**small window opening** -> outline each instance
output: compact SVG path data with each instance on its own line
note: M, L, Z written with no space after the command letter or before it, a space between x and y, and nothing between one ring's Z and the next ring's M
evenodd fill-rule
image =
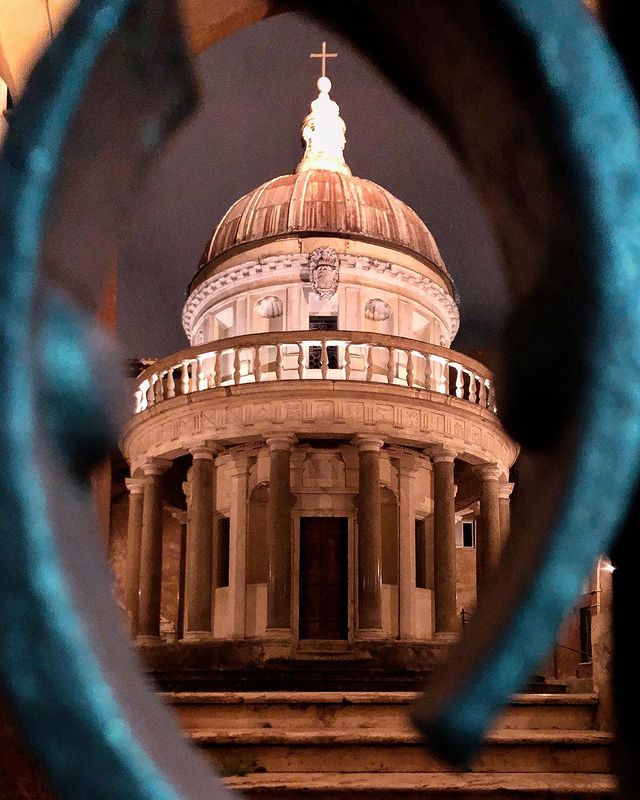
M466 548L475 548L475 523L472 521L462 521L462 546Z
M336 316L309 316L309 331L329 331L338 330L338 321ZM309 369L321 369L322 365L322 347L317 345L309 347ZM338 347L330 344L327 348L327 365L329 369L338 369Z

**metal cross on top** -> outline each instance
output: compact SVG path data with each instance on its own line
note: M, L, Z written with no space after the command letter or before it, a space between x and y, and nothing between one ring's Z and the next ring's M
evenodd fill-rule
M329 58L337 58L338 54L336 53L327 53L327 45L326 41L323 41L322 46L322 53L314 53L310 54L310 58L322 58L322 78L326 77L326 60Z

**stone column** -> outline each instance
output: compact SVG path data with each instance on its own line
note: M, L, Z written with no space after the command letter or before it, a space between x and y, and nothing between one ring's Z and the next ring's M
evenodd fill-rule
M500 531L501 549L503 549L509 537L510 531L510 498L514 487L514 483L499 483L499 505Z
M457 577L455 530L455 492L454 465L456 453L445 448L437 448L430 452L433 463L434 483L434 579L435 635L439 637L450 637L459 630L456 593Z
M188 516L185 589L185 624L184 639L193 641L210 638L212 633L212 582L214 543L214 495L215 473L214 461L218 448L207 444L192 450L191 487L191 498Z
M161 602L163 523L162 517L163 507L161 488L161 476L170 467L171 462L161 459L151 459L144 467L144 482L141 542L140 575L138 633L138 641L154 642L159 640L160 630L160 616Z
M179 562L178 585L177 610L175 627L176 631L176 638L179 642L184 636L185 624L185 588L186 566L187 528L187 511L176 511L171 514L180 523L180 539Z
M126 558L126 580L125 599L131 637L137 636L139 608L140 568L144 480L139 478L129 478L125 481L129 494L129 507Z
M241 448L231 451L227 466L229 478L230 492L229 591L231 595L231 622L226 629L232 638L244 639L246 635L246 569L247 549L249 460L252 451Z
M358 629L360 634L366 636L380 636L382 629L382 542L381 519L380 466L380 451L384 443L382 439L361 435L356 440L359 451L359 483L357 516L358 524L357 547L358 615Z
M270 458L270 474L269 497L267 516L267 532L269 559L269 570L267 616L267 629L274 631L291 631L291 491L290 468L291 449L294 443L293 437L281 436L267 439Z
M487 580L499 561L501 544L500 508L499 497L499 482L502 472L496 464L482 466L478 471L480 482L480 513L476 545L477 573L477 595L479 599L487 586Z
M418 467L418 460L414 453L406 452L399 457L398 477L399 483L399 639L413 639L413 620L414 616L413 603L416 569L415 536L415 512L413 494L414 481Z

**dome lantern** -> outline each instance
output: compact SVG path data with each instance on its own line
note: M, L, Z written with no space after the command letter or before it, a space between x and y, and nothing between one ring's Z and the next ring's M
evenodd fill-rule
M344 159L346 125L340 115L339 105L329 97L332 84L326 73L326 62L328 58L337 58L337 53L328 53L325 40L320 53L312 53L309 57L322 59L322 74L317 83L319 95L311 104L311 111L304 119L301 133L305 148L303 157L297 168L296 173L312 170L329 170L351 176L351 172Z

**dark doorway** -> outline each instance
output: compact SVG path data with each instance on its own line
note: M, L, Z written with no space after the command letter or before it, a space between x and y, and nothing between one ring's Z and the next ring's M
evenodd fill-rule
M342 640L348 638L348 518L324 517L302 517L300 524L300 639Z

